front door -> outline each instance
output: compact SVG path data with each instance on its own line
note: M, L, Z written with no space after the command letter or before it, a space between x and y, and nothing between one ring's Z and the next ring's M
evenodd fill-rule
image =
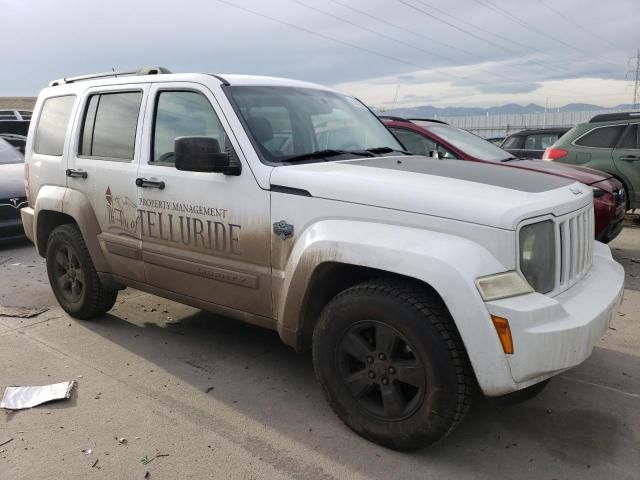
M631 198L631 204L640 205L640 128L638 124L629 124L621 137L616 147L612 151L612 155L614 163L617 169L622 175L626 183L634 189L635 193L635 199ZM629 190L626 194L631 195Z
M269 248L270 236L270 192L260 189L245 161L212 93L200 84L172 83L152 86L145 121L145 144L147 148L138 173L138 212L141 226L143 256L147 280L150 285L185 296L267 317L271 317L271 276ZM179 171L174 167L174 139L183 136L207 136L217 139L220 146L243 165L240 176L211 173Z
M149 84L134 84L90 89L83 99L78 120L80 127L73 130L81 132L69 158L67 174L67 186L82 192L90 202L100 227L98 238L101 247L109 264L111 273L144 283L145 278L141 252L141 241L137 210L137 191L135 181L141 149L142 121Z

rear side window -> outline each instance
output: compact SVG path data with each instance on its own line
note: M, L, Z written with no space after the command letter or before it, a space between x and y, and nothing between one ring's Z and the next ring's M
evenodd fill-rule
M63 147L67 128L72 109L76 99L75 95L70 95L66 96L54 97L45 100L41 111L35 135L34 148L34 152L40 154L56 156L61 156L63 152Z
M89 97L85 114L80 145L79 154L84 156L130 160L134 158L136 132L142 96L142 92L120 92L114 93L95 94Z
M617 148L622 149L639 149L638 136L638 124L631 124L625 132L617 146Z
M626 126L624 125L617 125L615 126L603 127L597 128L589 132L574 142L577 145L598 148L614 148L619 138Z

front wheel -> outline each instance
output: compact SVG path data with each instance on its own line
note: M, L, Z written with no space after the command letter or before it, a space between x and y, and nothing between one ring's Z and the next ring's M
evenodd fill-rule
M47 272L52 289L60 305L70 316L80 319L89 319L104 314L114 306L118 291L106 290L100 281L81 233L76 225L66 224L55 228L48 239L46 256Z
M410 284L381 280L362 283L340 293L323 310L313 335L313 359L317 378L332 408L345 424L361 436L381 445L398 450L414 450L433 444L450 433L470 408L473 388L472 374L466 353L452 319L442 301L436 296Z

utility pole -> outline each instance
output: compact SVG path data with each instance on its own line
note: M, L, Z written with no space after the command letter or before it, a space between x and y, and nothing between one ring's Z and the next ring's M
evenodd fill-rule
M633 107L634 111L638 106L638 96L640 92L639 90L640 74L640 49L638 49L636 57L636 63L635 80L634 84Z

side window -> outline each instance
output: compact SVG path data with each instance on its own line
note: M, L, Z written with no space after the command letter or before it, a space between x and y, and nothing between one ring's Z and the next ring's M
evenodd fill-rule
M422 155L429 156L437 147L435 142L427 138L422 135L412 131L400 128L391 128L391 130L396 136L408 151L415 155Z
M532 150L544 150L552 145L558 139L558 135L554 134L534 134L526 137L525 144L524 148Z
M415 132L401 128L390 128L407 150L415 155L431 156L435 150L440 158L453 159L458 159L455 155L441 145L427 137Z
M519 149L520 145L521 137L517 136L512 136L510 137L509 137L505 140L503 145L501 145L501 148L506 149Z
M625 125L616 125L618 126L603 127L597 128L589 132L574 142L577 145L598 148L613 148L625 128Z
M75 94L66 96L54 97L45 100L40 114L35 134L34 151L39 154L58 156L62 156L64 142L67 128L72 109L76 98Z
M638 124L632 124L628 126L626 131L622 137L616 148L623 149L639 149L640 145L638 135Z
M142 96L142 92L116 92L91 95L88 100L83 126L79 154L85 156L129 160L134 158L136 132Z
M174 150L174 142L177 137L188 136L204 136L216 139L222 151L230 151L231 147L221 124L210 103L203 94L191 91L161 91L157 95L153 135L153 145L151 162L167 164L175 163Z

